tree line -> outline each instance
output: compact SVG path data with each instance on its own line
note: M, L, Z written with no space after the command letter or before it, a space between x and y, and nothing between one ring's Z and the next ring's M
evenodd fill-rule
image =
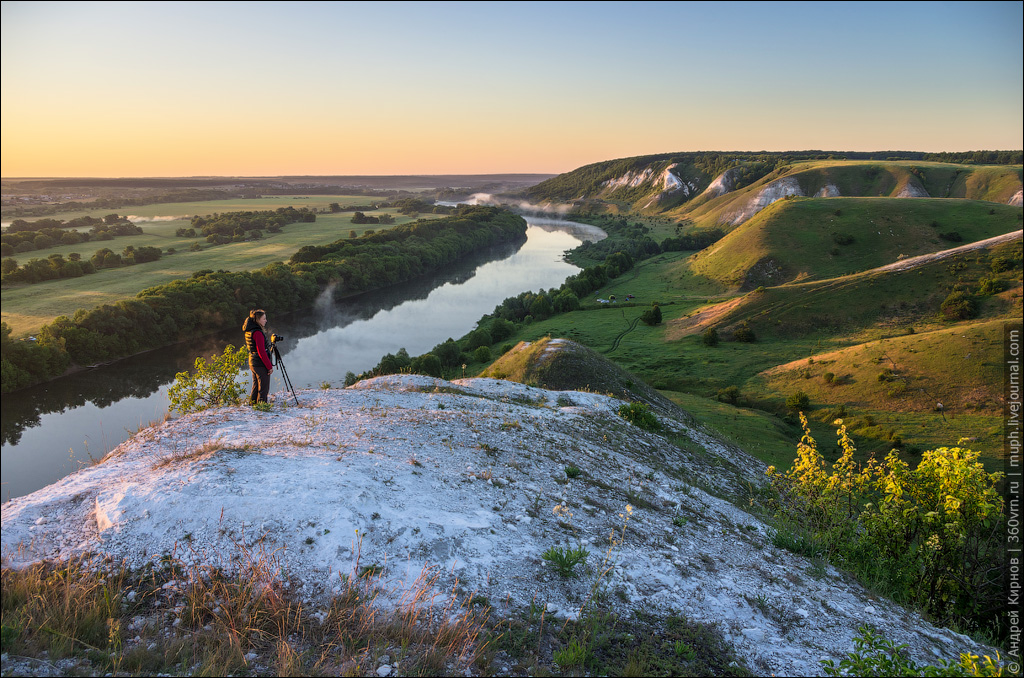
M250 272L198 271L188 278L144 290L134 298L90 309L81 309L72 316L61 316L42 328L34 341L12 341L7 323L2 325L2 359L0 363L0 391L4 393L62 375L71 365L90 366L217 331L237 323L256 305L274 314L309 307L326 284L335 284L337 295L379 288L436 270L477 249L525 238L526 224L521 217L494 207L465 207L449 217L415 222L352 240L340 240L328 246L304 246L288 264L278 262Z
M108 248L97 250L90 259L83 259L79 253L70 253L66 260L61 254L52 254L46 259L35 258L20 266L14 258L5 258L0 267L0 275L3 283L24 283L33 284L55 279L80 277L105 268L114 268L158 260L162 255L160 248L148 246L135 247L128 245L119 255Z
M115 237L143 234L142 229L127 219L116 214L111 214L101 219L87 216L74 219L66 222L54 219L42 219L35 222L27 222L21 219L13 221L8 230L0 235L0 255L7 258L16 254L48 249L60 245L73 245L94 240L110 240ZM68 230L89 227L88 231Z

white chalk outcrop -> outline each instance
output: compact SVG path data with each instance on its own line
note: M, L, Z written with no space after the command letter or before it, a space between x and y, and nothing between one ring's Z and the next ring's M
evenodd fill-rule
M712 181L702 194L712 198L718 197L734 190L735 186L735 178L738 170L734 168L725 171Z
M815 195L816 198L823 198L840 197L841 194L838 188L833 184L829 183L821 188Z
M1024 206L1024 189L1018 189L1014 195L1010 198L1007 204L1019 207Z
M926 198L931 197L925 189L914 179L910 179L905 183L895 195L896 198Z
M5 564L13 566L90 551L140 566L171 552L186 560L210 560L227 566L240 545L274 551L307 600L323 599L360 563L382 566L387 586L397 596L426 572L437 575L439 589L449 591L456 577L463 589L520 607L543 603L555 617L575 618L601 573L602 558L611 568L599 582L611 592L601 604L625 613L641 609L714 624L751 670L764 675L807 675L820 673L819 658L838 658L850 649L859 626L868 622L897 643L907 643L915 660L930 663L967 651L994 654L962 635L930 625L914 613L883 600L829 567L823 569L772 544L770 527L737 506L701 489L724 495L763 481L763 465L665 410L659 411L663 434L642 431L617 415L622 401L595 393L549 391L494 379L441 380L405 374L369 380L346 389L300 391L298 408L278 399L269 413L239 407L203 411L140 432L99 463L34 493L2 505L2 545ZM589 572L576 579L560 579L539 556L549 547L582 545L590 551ZM609 544L609 533L624 534L622 544ZM579 467L581 475L568 479L566 466ZM672 441L688 440L688 453Z
M738 211L731 214L726 221L733 225L738 225L748 220L766 207L777 201L790 196L806 196L795 177L784 177L769 183L762 189Z

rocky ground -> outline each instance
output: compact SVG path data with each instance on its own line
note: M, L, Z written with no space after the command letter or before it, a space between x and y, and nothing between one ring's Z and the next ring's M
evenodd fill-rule
M587 604L621 612L646 610L713 624L754 674L808 675L821 673L819 661L848 653L859 627L867 622L897 643L908 643L914 661L931 664L964 651L995 655L967 637L929 624L915 613L878 598L834 568L774 547L771 528L747 510L764 482L762 464L739 451L727 448L680 414L658 409L659 431L646 431L619 416L620 400L593 393L546 390L494 379L443 380L404 374L363 381L350 388L299 391L299 407L279 399L268 413L243 407L208 410L143 430L99 463L46 488L2 505L2 547L5 566L20 566L43 559L66 559L85 552L108 555L135 568L171 552L183 561L231 566L242 552L272 552L309 606L321 605L349 578L371 567L391 594L377 599L385 607L420 589L431 588L435 606L460 596L479 596L507 614L538 604L555 618L574 619ZM551 549L583 548L590 554L571 577L562 577L542 554Z

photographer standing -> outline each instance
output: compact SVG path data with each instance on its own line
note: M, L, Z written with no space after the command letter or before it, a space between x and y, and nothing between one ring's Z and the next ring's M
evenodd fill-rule
M267 403L270 385L270 375L273 370L263 329L267 322L266 312L261 309L251 311L243 326L246 346L249 352L249 364L253 377L253 384L250 396L250 403L254 405L261 402Z

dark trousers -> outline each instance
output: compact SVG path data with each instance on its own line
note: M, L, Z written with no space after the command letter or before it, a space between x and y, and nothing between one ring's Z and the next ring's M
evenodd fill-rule
M253 379L253 383L249 399L251 404L255 404L259 402L268 402L268 397L270 385L270 375L267 369L258 355L251 355L249 359L249 364Z

